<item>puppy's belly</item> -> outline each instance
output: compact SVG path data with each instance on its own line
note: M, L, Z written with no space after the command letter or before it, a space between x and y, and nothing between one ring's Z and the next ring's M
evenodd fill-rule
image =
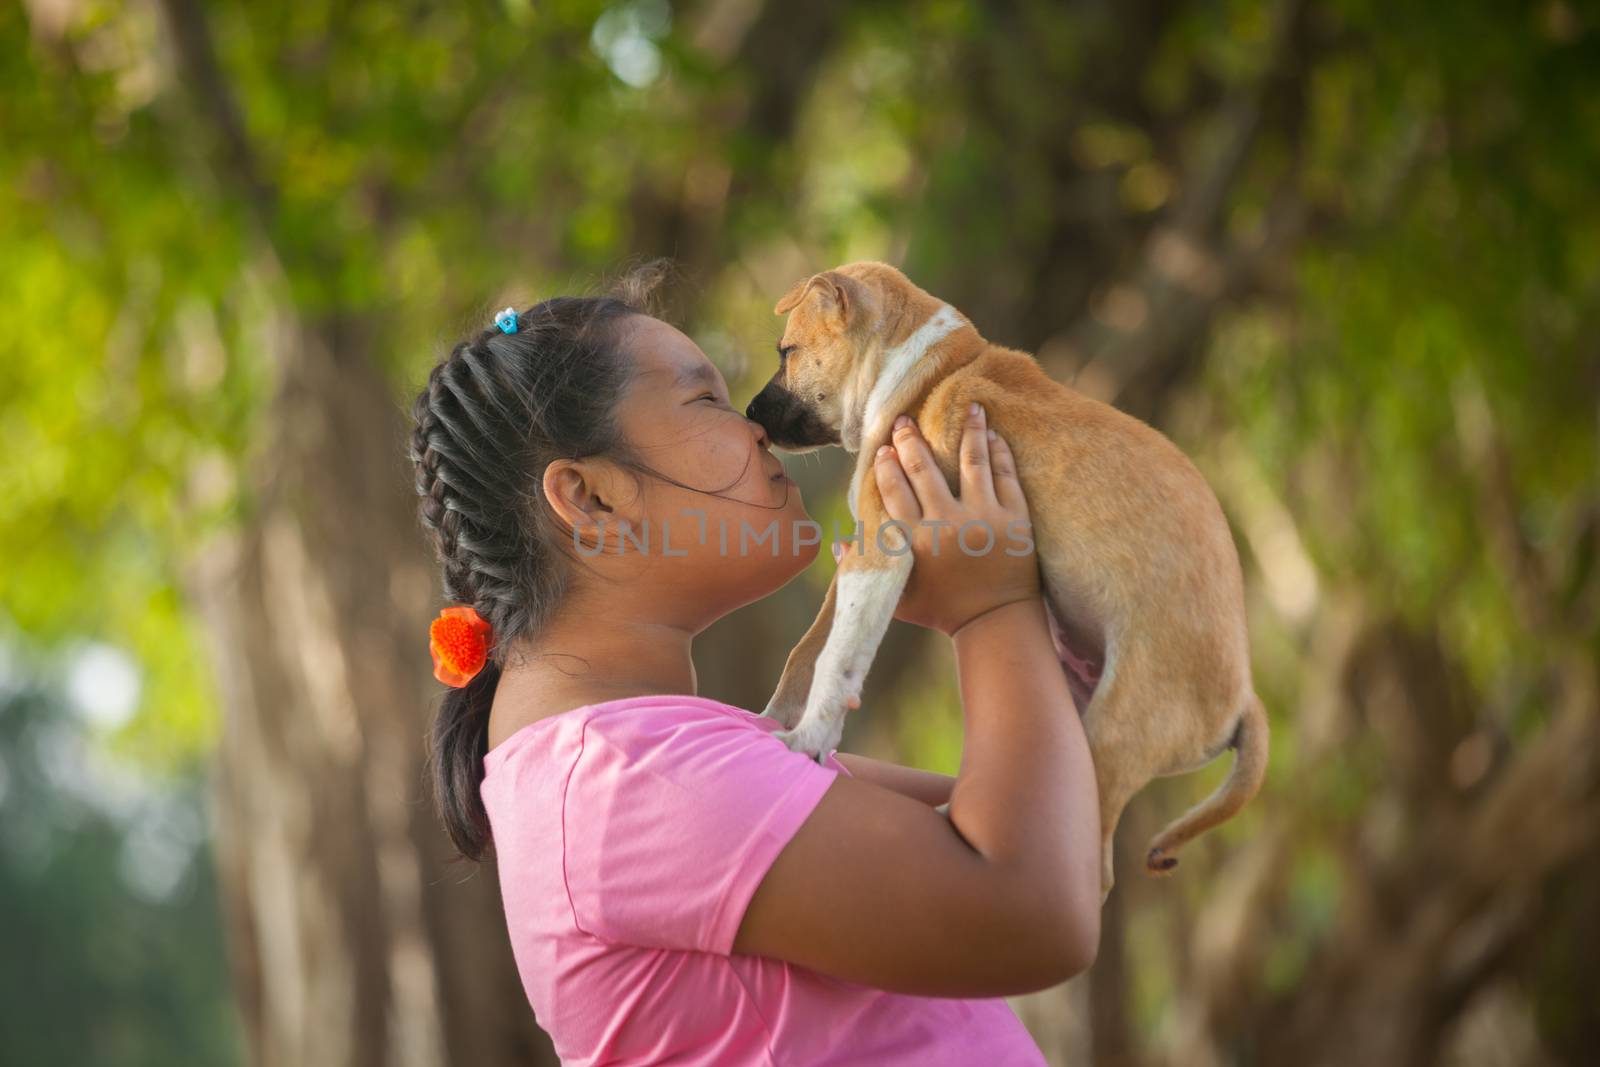
M1104 669L1104 642L1091 628L1064 615L1057 608L1052 597L1046 596L1047 615L1056 652L1067 678L1068 685L1080 715L1084 712L1098 685Z
M1046 604L1052 636L1058 657L1063 665L1079 682L1092 690L1099 680L1103 666L1103 659L1095 656L1080 642L1081 652L1074 650L1053 605Z

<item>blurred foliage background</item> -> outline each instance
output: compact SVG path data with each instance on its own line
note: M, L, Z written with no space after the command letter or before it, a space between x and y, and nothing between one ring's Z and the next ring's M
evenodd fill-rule
M1600 683L1600 10L1578 0L1381 4L1366 0L1029 0L368 3L28 0L0 11L0 550L0 1058L12 1063L553 1063L511 968L491 870L453 867L419 777L422 730L438 692L421 639L439 591L415 527L404 414L430 363L504 304L590 291L635 257L670 255L679 269L670 313L747 398L771 372L775 298L799 277L852 259L884 259L966 312L990 340L1032 351L1059 380L1153 422L1189 453L1216 487L1245 562L1257 681L1275 724L1268 786L1242 816L1189 847L1173 879L1118 878L1094 970L1015 1004L1054 1064L1577 1064L1600 1043ZM896 624L844 747L954 772L960 714L947 649ZM827 586L827 554L811 573L708 633L699 650L703 692L760 708ZM1225 774L1227 760L1136 797L1119 831L1119 871L1132 872L1150 834ZM843 452L790 463L818 520L847 517Z

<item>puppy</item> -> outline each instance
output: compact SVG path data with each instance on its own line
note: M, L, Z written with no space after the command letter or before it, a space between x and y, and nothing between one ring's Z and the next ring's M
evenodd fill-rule
M1230 747L1237 751L1230 775L1212 794L1157 834L1147 851L1146 871L1161 875L1175 867L1178 847L1235 814L1261 786L1268 754L1268 720L1252 686L1240 563L1222 510L1202 475L1176 446L1146 423L1051 380L1029 354L987 342L960 311L926 292L889 264L864 260L798 281L773 308L789 317L779 345L780 367L746 409L779 448L799 453L838 444L857 456L849 493L849 507L863 531L860 551L847 554L835 574L819 614L791 655L764 714L784 726L779 736L793 749L818 756L837 745L848 704L856 700L913 564L900 527L888 526L873 471L873 456L902 412L915 419L953 490L959 493L959 443L969 402L982 403L990 426L1010 443L1026 498L1052 633L1090 745L1097 776L1103 840L1103 895L1113 887L1112 836L1127 800L1153 778L1196 770ZM993 551L1003 550L1005 533L997 531Z

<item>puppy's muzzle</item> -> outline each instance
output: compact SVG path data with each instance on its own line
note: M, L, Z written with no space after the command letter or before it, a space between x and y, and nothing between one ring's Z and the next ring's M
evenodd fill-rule
M746 409L746 416L764 426L774 447L794 450L840 444L841 440L838 432L821 420L813 409L803 403L791 392L775 382L770 382L752 400Z

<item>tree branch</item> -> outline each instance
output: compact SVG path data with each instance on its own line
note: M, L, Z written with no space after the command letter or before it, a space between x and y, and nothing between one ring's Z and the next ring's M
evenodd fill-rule
M219 66L203 7L197 0L159 0L178 61L194 103L216 143L219 174L226 184L243 197L263 235L270 239L275 229L277 192L264 175L230 85Z
M1276 255L1299 234L1305 212L1294 192L1302 155L1300 146L1310 65L1306 8L1300 0L1282 0L1275 13L1271 61L1262 77L1238 91L1222 110L1222 128L1209 161L1188 181L1167 222L1153 229L1132 279L1112 287L1103 300L1066 332L1066 351L1078 353L1080 373L1086 374L1095 396L1110 401L1138 377L1175 378L1214 310L1224 300L1237 294L1262 261ZM1268 99L1291 101L1284 111L1284 132L1293 148L1290 170L1280 181L1262 238L1252 244L1221 242L1220 235L1230 199L1261 132ZM1133 406L1151 409L1154 399Z

